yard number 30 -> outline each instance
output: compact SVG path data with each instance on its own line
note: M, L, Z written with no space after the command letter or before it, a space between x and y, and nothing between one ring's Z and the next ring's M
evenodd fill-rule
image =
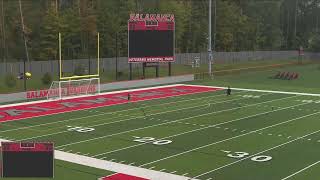
M246 152L236 152L232 153L228 153L227 156L233 158L239 159L249 156L250 154ZM259 155L260 156L255 156L251 158L252 161L259 162L264 162L269 161L273 158L271 156Z

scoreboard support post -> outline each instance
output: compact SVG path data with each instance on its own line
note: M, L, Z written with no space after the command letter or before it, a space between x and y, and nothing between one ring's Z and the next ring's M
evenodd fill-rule
M129 80L130 80L134 79L132 77L132 63L129 63Z
M156 66L156 76L158 79L159 75L159 61Z
M143 67L143 78L147 77L146 76L145 73L146 63L145 61L142 65Z

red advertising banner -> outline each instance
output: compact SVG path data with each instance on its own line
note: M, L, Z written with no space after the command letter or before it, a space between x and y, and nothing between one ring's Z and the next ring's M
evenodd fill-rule
M54 146L53 143L49 142L40 143L40 142L3 142L1 143L2 149L2 151L7 152L27 152L25 151L32 152L51 152L54 150Z
M74 87L72 86L65 88L61 88L61 92L62 96L72 95L76 95L87 92L90 93L98 92L97 91L97 86L95 85L90 85L89 87L87 86L78 86ZM49 95L50 96L59 96L59 89L49 89L51 90L46 90L28 91L26 94L26 98L29 99L38 99L45 98Z
M129 58L129 62L173 62L175 61L175 57L143 57L139 58Z

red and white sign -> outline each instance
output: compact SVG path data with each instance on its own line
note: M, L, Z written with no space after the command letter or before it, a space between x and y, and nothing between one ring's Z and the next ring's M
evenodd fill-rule
M134 57L133 58L129 58L129 62L173 62L175 61L175 57L137 57L139 58Z
M62 96L68 96L72 95L83 94L87 92L89 93L93 93L97 91L97 89L96 85L92 85L90 86L75 86L73 87L71 86L67 88L62 88L61 91ZM45 98L48 96L48 92L50 97L57 96L59 96L59 89L52 89L50 90L44 90L32 91L28 91L26 94L26 98L29 99L36 99Z
M165 22L174 22L175 20L175 18L173 14L130 14L130 18L129 21L136 21L134 22L139 21L148 21Z

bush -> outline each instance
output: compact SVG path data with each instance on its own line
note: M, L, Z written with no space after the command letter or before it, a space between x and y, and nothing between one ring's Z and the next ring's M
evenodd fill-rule
M82 64L78 65L77 65L74 71L74 75L80 76L85 74L85 69L84 65L80 65Z
M47 72L47 73L44 74L42 78L42 82L44 85L48 85L52 82L52 78L51 74Z
M12 88L16 86L17 82L17 81L16 77L12 74L7 74L5 77L5 82L7 86L7 87Z

